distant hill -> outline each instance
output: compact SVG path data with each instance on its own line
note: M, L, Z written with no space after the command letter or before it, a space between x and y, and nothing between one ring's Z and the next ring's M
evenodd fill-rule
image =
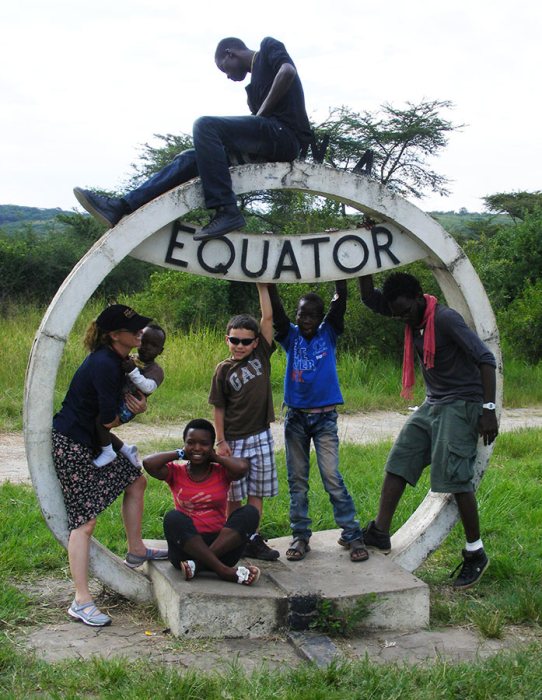
M457 239L477 238L481 229L486 225L490 224L495 225L511 225L513 221L510 216L503 214L493 214L487 213L469 212L465 210L461 210L457 213L453 211L444 212L438 211L426 212L432 217L438 221L445 230Z
M25 206L9 205L0 205L0 229L7 233L12 234L24 228L30 227L32 231L39 234L49 232L54 229L59 228L63 228L64 225L56 221L56 217L60 214L71 214L72 212L63 210L59 208L41 208Z
M12 205L0 205L0 230L11 235L23 230L31 229L34 233L39 234L49 233L64 228L64 224L57 221L56 217L60 214L70 214L74 212L55 208L42 208ZM452 211L445 212L437 211L427 213L438 221L446 231L460 239L476 237L482 223L503 224L512 223L512 219L505 215L497 215L485 213L469 212L461 209L459 213Z

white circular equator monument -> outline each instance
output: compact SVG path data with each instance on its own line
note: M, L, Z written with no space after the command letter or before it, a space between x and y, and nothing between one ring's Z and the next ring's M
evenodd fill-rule
M365 213L381 222L370 230L360 229L318 233L290 237L236 232L222 238L198 243L176 223L190 211L204 206L199 178L171 190L122 220L115 228L108 231L76 265L53 299L36 334L28 366L25 391L24 424L26 451L30 473L46 522L57 539L65 546L68 536L66 513L51 454L51 429L56 375L67 338L80 312L103 279L128 254L169 268L225 279L270 282L325 281L355 277L394 268L422 259L434 273L448 305L458 310L497 357L497 403L499 415L502 401L502 363L496 322L488 298L470 262L455 241L436 221L380 184L365 177L319 165L297 162L238 166L231 171L234 191L240 194L264 189L292 189L336 199ZM393 536L391 558L411 572L439 546L457 520L457 510L452 496L429 492L416 511ZM150 583L144 576L125 567L119 558L93 539L91 549L91 568L100 581L133 600L151 599ZM479 444L476 463L476 483L486 469L493 446Z

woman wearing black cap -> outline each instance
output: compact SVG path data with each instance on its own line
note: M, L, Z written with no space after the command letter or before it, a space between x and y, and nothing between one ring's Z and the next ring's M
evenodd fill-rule
M54 464L61 486L68 517L69 536L68 553L70 568L75 587L75 597L68 611L71 616L91 626L105 626L111 624L111 618L98 610L93 601L88 586L88 570L90 539L96 523L96 516L106 508L124 491L122 514L128 542L128 552L125 563L132 567L141 565L146 560L167 558L167 550L148 549L141 539L141 525L146 481L141 470L120 453L114 461L102 468L92 465L97 445L96 432L97 417L108 430L121 424L117 412L120 404L124 379L123 362L133 348L139 347L143 328L152 320L140 315L125 305L115 304L105 309L87 329L84 342L89 353L74 375L60 410L54 417L52 436ZM127 395L125 400L130 412L137 414L146 411L146 398Z

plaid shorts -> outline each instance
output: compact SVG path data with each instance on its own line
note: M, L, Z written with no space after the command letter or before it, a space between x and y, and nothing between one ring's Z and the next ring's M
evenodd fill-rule
M250 495L260 497L272 497L278 494L278 480L274 454L274 443L270 428L259 433L246 437L227 441L234 457L247 459L250 463L248 475L242 479L231 483L228 497L229 501L239 501Z

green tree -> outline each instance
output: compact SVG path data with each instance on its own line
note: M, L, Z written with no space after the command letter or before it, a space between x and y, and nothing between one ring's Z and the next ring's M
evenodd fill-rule
M450 101L431 100L418 103L407 102L402 109L385 102L377 112L366 111L358 113L345 106L331 110L329 117L315 129L319 137L328 135L331 142L325 160L335 168L352 169L368 149L374 152L374 175L382 183L402 195L420 198L426 190L443 195L448 194L448 178L438 173L429 166L428 159L435 156L448 144L448 134L463 127L441 117L441 111L453 107Z
M185 272L174 270L159 270L151 274L147 289L130 297L130 303L141 312L153 317L170 330L179 329L199 328L216 325L224 326L230 314L228 304L230 283L225 280L195 276ZM243 308L237 305L237 309Z
M542 358L542 281L538 280L533 283L529 282L508 307L501 311L498 315L499 326L508 346L513 354L531 363L538 363Z
M75 212L67 214L62 214L58 215L57 219L68 228L71 235L84 246L88 248L102 236L107 229L106 226L93 217L86 214L82 214Z
M520 219L524 219L526 215L533 212L537 209L542 209L542 191L528 192L522 190L517 192L497 193L483 197L484 206L490 212L507 214L515 220Z
M178 135L170 134L153 134L154 138L158 140L158 145L152 145L147 142L140 148L138 161L131 165L133 172L127 183L127 189L133 189L171 162L175 157L183 151L188 149L193 148L193 140L188 134L182 133Z
M25 225L15 234L8 235L0 232L0 300L4 303L8 301L36 301L44 304L50 300L63 280L85 250L67 233L51 235L37 235L30 225Z
M527 285L536 283L542 276L542 239L540 235L542 224L542 211L538 210L525 216L524 220L512 225L504 225L497 228L490 236L482 234L478 240L469 241L465 246L465 251L473 263L484 285L490 299L497 310L506 308L515 298L519 296Z
M60 214L57 218L62 225L59 229L51 220L49 232L36 233L33 223L24 223L8 234L0 229L0 302L10 301L48 303L71 270L103 233L105 228L89 215L73 214ZM156 267L128 256L106 277L97 290L97 295L115 300L120 293L130 293L144 288L148 282L149 275Z

